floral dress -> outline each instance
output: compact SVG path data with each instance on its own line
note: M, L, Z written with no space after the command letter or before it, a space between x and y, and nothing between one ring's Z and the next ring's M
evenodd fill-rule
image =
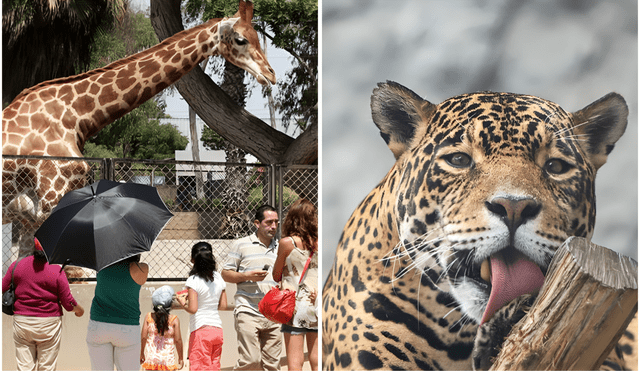
M311 304L310 296L312 292L318 292L318 254L314 253L311 259L309 266L301 283L298 285L299 280L311 252L297 247L294 240L294 248L285 260L285 265L283 269L282 282L282 288L285 289L297 290L296 303L293 319L287 324L292 326L310 329L318 329L318 324L317 309L315 304Z
M144 351L145 361L142 367L146 370L175 370L178 368L175 356L174 331L172 323L177 317L176 315L169 315L168 322L168 327L163 336L159 335L156 325L150 313L148 313L145 319L148 323L148 334Z

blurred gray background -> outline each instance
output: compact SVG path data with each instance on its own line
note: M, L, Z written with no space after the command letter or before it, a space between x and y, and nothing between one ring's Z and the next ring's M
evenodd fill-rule
M323 254L322 269L324 282L333 263L336 246L343 228L354 209L391 168L394 159L371 119L370 94L378 82L393 80L411 89L425 99L437 104L454 95L482 90L503 91L535 95L557 103L570 112L578 110L611 91L616 91L626 99L630 112L627 130L598 174L596 183L597 203L597 220L593 241L637 259L637 190L638 44L637 2L629 0L591 1L496 0L364 1L322 0L322 246Z

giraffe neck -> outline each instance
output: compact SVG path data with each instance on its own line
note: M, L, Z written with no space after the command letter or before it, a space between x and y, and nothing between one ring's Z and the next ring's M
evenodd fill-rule
M218 54L219 37L218 32L218 24L222 19L212 19L205 23L181 32L146 50L100 68L75 76L47 81L24 91L15 99L14 103L21 99L31 101L30 94L37 94L42 100L47 101L53 97L55 102L45 104L56 104L56 112L62 112L61 117L62 124L69 129L75 126L78 150L82 151L85 141L109 124L131 111L188 73L199 63L207 57Z
M221 19L214 19L193 28L181 32L153 47L126 59L120 63L116 62L105 67L105 72L88 78L89 81L106 81L97 97L96 111L92 113L91 125L79 131L80 139L85 141L104 127L137 107L184 76L207 57L217 54L219 37L218 32L218 24Z

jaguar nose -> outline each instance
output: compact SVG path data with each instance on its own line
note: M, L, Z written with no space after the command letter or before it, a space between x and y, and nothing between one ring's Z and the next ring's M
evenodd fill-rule
M521 225L537 216L540 212L542 205L532 198L519 198L497 197L484 203L488 210L502 219L512 234Z

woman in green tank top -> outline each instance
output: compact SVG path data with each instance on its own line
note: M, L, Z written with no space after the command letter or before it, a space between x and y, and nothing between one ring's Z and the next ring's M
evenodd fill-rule
M113 369L114 364L118 370L137 370L141 367L139 363L140 335L140 318L141 314L139 300L140 288L146 282L149 268L147 264L140 262L140 255L136 255L100 270L97 275L97 282L90 312L90 320L86 338L93 370Z

